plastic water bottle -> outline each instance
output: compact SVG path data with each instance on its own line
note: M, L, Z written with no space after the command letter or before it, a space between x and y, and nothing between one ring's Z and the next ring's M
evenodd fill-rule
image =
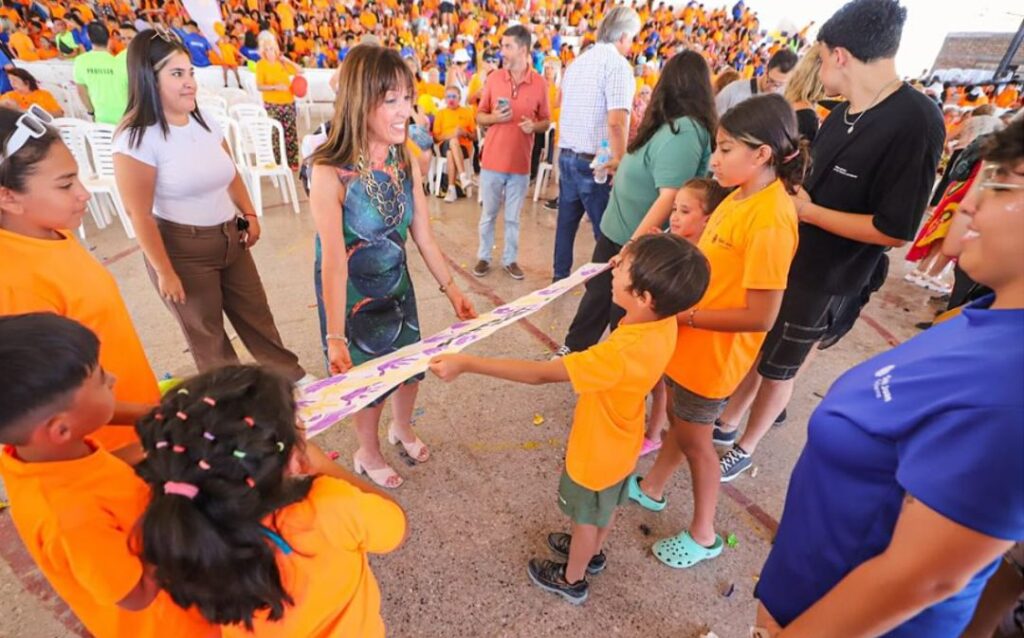
M603 184L607 182L608 176L608 172L604 167L612 158L609 143L606 139L601 142L600 150L590 165L594 172L594 181L599 184Z

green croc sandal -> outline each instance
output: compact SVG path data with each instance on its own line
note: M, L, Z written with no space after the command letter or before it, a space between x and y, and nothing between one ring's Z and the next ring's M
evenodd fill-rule
M659 512L665 509L667 503L665 499L660 500L655 500L643 493L638 483L642 477L634 474L628 479L628 493L629 499L637 503L646 509L656 512Z
M722 538L716 534L715 543L712 547L705 547L696 542L690 535L688 531L683 531L677 536L661 540L655 543L652 548L653 554L661 562L675 569L689 568L702 561L717 557L722 551L725 544Z

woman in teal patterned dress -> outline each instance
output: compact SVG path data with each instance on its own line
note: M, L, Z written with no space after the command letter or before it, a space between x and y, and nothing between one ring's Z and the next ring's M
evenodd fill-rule
M373 45L359 45L350 51L340 70L338 97L328 140L312 156L311 208L317 231L316 270L317 298L329 372L334 375L420 340L420 333L414 289L408 270L405 243L410 235L459 319L476 317L473 307L456 286L431 230L425 195L419 187L422 175L406 149L406 124L413 109L414 79L396 51ZM403 481L381 454L378 432L384 397L354 415L359 447L353 458L354 469L383 487L397 488ZM427 448L412 430L411 421L421 375L392 390L392 422L387 431L390 444L401 444L409 456L420 463L430 458Z

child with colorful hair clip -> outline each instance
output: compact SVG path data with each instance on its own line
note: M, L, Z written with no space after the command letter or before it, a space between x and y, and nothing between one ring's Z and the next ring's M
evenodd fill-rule
M221 626L222 636L385 636L380 610L380 592L368 564L367 554L392 552L405 538L405 513L387 494L350 474L344 479L305 473L311 465L302 431L297 425L293 385L285 378L260 367L235 365L208 372L188 380L165 396L160 406L137 425L147 457L135 470L150 487L151 501L139 524L142 558L155 567L155 579L182 608L196 607L207 621Z

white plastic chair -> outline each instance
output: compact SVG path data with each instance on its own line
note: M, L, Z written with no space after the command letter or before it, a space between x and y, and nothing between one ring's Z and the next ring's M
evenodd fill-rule
M214 89L214 93L225 99L229 108L236 104L242 103L259 104L249 93L242 89L233 87L221 87Z
M95 177L85 140L85 128L90 124L82 120L71 118L56 118L53 123L76 162L82 182L86 185L90 178ZM111 220L93 197L87 203L87 207L98 229L104 229ZM84 222L79 228L79 234L83 241L86 237Z
M269 116L266 110L261 104L243 103L236 103L228 108L228 114L240 123L253 118L268 118Z
M197 105L202 112L211 115L227 115L228 109L228 103L226 99L218 95L209 92L197 95Z
M90 155L96 176L83 181L83 185L93 194L108 195L113 204L115 211L123 226L129 238L135 238L135 232L119 192L114 175L113 158L113 140L116 127L104 124L88 123L85 129L85 136L91 151Z
M287 163L287 156L283 126L278 122L270 118L253 118L245 121L242 127L242 134L249 142L253 151L251 158L248 152L243 152L244 171L257 215L263 216L261 179L265 177L271 177L274 184L282 193L285 203L291 203L296 215L300 212L297 191L294 180L294 175ZM282 161L275 160L275 145ZM281 188L282 180L285 188Z
M439 145L435 144L433 148L434 153L432 158L433 168L433 172L432 179L430 183L430 187L431 193L437 197L440 193L441 181L447 170L447 157L441 153Z
M213 114L213 119L217 122L224 134L232 158L239 167L243 168L242 153L242 138L240 126L235 120L225 113L221 114Z
M307 91L307 94L301 98L295 98L295 105L298 115L304 119L306 124L306 129L311 128L312 112L316 105Z
M539 200L541 192L546 188L550 177L554 167L553 163L546 161L550 151L555 125L553 122L549 127L544 136L544 145L541 151L541 158L536 179L533 200L535 202Z

